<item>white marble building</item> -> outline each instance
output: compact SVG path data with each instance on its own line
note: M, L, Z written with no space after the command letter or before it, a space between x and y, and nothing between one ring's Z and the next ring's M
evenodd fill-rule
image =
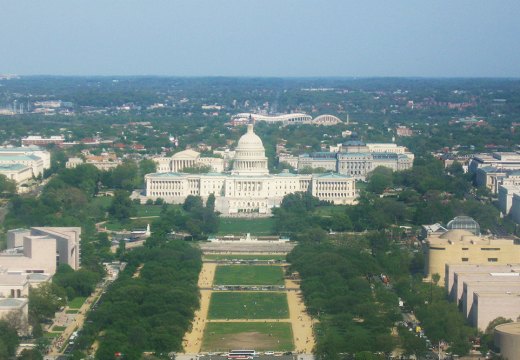
M358 179L364 180L368 174L377 167L381 166L389 168L395 171L399 171L409 169L413 166L414 154L409 152L407 148L391 143L365 143L358 141L350 141L343 144L339 144L336 146L331 146L329 152L317 152L296 156L284 154L279 156L279 161L290 165L299 170L309 167L314 169L321 168L341 174L352 176Z
M200 153L191 149L186 149L186 150L176 153L170 157L157 157L153 158L157 165L157 173L175 172L179 172L186 168L192 168L196 167L209 166L213 172L223 172L225 168L225 162L223 158L215 157L201 157Z
M159 172L145 175L146 189L146 199L154 199L161 198L170 203L183 203L188 195L194 195L201 196L205 201L210 194L214 194L216 198L216 210L227 216L269 215L273 207L278 207L285 195L297 192L310 192L312 195L335 204L351 204L355 202L356 195L355 186L355 180L349 176L330 173L326 174L300 175L288 173L276 174L268 174L268 162L262 140L254 133L253 125L248 125L247 133L240 138L235 153L233 168L229 174L221 172L202 174L190 174L175 172Z

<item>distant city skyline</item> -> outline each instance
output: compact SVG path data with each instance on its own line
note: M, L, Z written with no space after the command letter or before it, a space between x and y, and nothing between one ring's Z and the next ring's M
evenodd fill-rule
M23 75L115 75L311 77L520 77L520 44L517 38L520 33L520 2L513 0L484 1L480 0L440 0L427 2L410 0L391 1L375 0L364 1L334 0L323 2L307 0L274 0L226 1L198 0L191 1L157 0L150 2L131 0L104 1L100 0L80 1L51 0L46 2L5 0L1 3L0 41L2 48L0 59L0 73L12 73Z

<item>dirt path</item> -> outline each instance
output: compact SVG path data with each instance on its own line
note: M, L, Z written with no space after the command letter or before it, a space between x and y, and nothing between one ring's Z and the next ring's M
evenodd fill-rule
M77 314L74 314L74 321L71 321L63 332L58 339L55 339L51 345L51 351L49 355L61 355L61 349L65 343L76 329L82 329L85 319L85 315L88 311L92 305L95 299L100 295L103 288L98 287L86 300L83 304L79 310ZM64 311L69 310L67 306Z
M184 352L188 354L196 354L200 352L203 335L208 313L210 299L212 291L210 290L200 290L201 299L200 300L200 309L195 312L195 316L192 324L192 328L190 332L186 333L183 340ZM211 288L217 264L213 263L203 263L203 266L199 276L198 284L199 288Z
M230 322L236 323L239 322L249 322L253 323L264 322L272 323L277 322L291 322L291 319L215 319L209 320L208 318L207 322L217 323Z
M133 278L139 278L140 276L141 271L144 265L145 264L140 264L137 268L135 272L132 277Z
M301 296L301 291L287 291L287 297L290 315L290 320L292 324L293 337L296 353L304 353L311 354L315 345L315 341L313 331L313 321L310 316L306 312L305 305ZM286 288L295 288L299 289L299 283L286 279L285 284Z

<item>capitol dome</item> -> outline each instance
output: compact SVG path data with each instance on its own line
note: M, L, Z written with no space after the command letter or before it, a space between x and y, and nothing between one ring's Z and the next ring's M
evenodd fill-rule
M252 124L249 124L247 128L247 132L239 139L236 151L245 150L252 150L261 151L265 153L265 149L262 141L260 137L254 133L253 126Z
M235 155L232 174L241 175L264 175L268 174L268 169L267 158L265 155L265 149L262 141L259 136L254 133L253 125L249 124L247 128L247 132L239 139L238 144L235 150Z

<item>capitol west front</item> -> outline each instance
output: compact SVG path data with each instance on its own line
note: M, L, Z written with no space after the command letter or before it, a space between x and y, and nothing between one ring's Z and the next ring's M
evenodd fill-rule
M154 200L160 197L169 203L183 203L189 195L200 196L205 202L210 194L214 194L216 199L215 209L225 216L248 216L256 214L266 216L271 214L271 209L280 205L285 195L297 192L308 192L321 200L329 201L335 204L353 204L356 198L355 181L351 176L330 173L324 174L301 175L288 173L274 174L269 174L268 167L268 162L262 140L254 133L253 125L249 124L246 133L240 139L237 146L232 171L227 173L190 174L177 172L168 172L148 174L145 176L146 188L146 198Z

